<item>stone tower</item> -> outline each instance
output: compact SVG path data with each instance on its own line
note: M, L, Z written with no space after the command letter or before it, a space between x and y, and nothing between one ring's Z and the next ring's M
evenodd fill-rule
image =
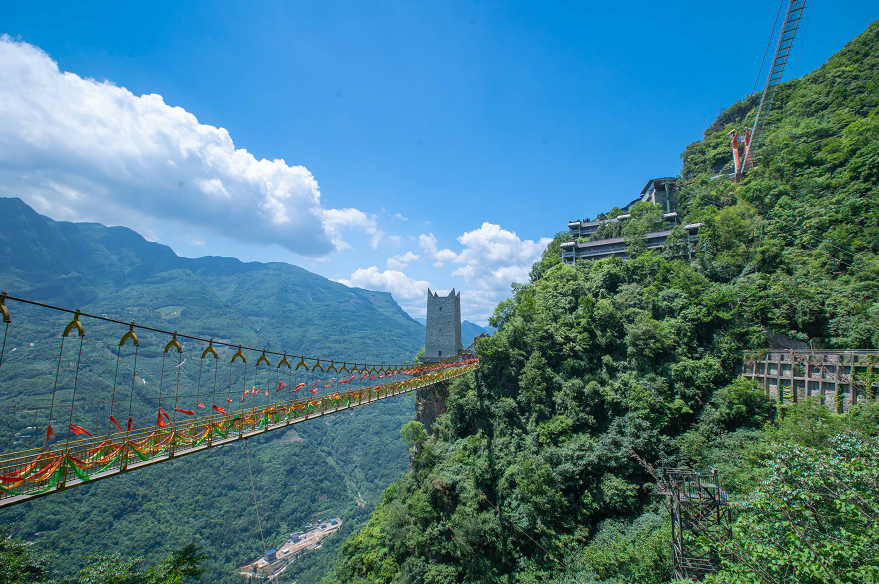
M462 351L461 328L460 293L456 293L453 288L448 296L443 297L428 289L427 300L425 361L440 361L453 356Z

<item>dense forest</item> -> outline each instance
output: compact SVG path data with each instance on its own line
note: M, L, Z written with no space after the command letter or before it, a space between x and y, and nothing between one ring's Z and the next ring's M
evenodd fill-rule
M388 294L350 288L287 264L243 263L230 257L184 258L126 228L55 221L37 214L19 199L0 199L0 289L16 296L182 332L328 358L403 362L412 358L424 342L424 327L404 313ZM194 543L203 550L204 582L240 582L233 570L262 554L244 443L236 443L0 510L0 525L12 525L10 533L54 558L46 561L57 578L69 578L85 567L93 554L115 552L126 558L144 557L144 565L161 566L170 553ZM319 582L333 563L344 538L364 522L384 488L407 468L407 455L398 430L414 413L414 398L402 397L249 439L252 470L266 544L274 547L307 523L336 516L343 520L343 529L283 573L287 581ZM69 317L10 303L12 315L0 379L0 452L40 447L33 434L45 432L47 405L52 393L59 338ZM93 320L87 326L74 423L90 429L107 428L107 412L93 405L107 402L112 392L118 331L99 328ZM163 337L142 333L134 418L140 428L155 420L155 407L146 404L159 393ZM185 363L179 367L184 387L197 387L200 348L184 342ZM71 403L69 384L58 394L58 403ZM123 367L131 368L132 354L123 352ZM222 362L229 363L230 351L219 351ZM40 432L25 429L36 424Z
M367 526L347 541L329 583L655 583L671 579L670 521L652 475L658 467L716 468L736 514L731 539L723 544L723 563L713 582L879 582L879 487L875 481L879 467L879 407L867 390L865 402L840 415L812 403L780 406L767 401L762 389L734 374L745 351L766 349L768 332L833 348L879 349L879 21L815 71L780 88L755 157L757 166L738 183L717 174L731 159L727 132L751 126L760 95L753 95L723 111L703 137L683 152L678 213L689 222L703 223L691 262L679 227L661 251L646 251L644 236L661 222L661 209L641 202L621 229L628 240L628 260L614 258L563 266L558 250L569 234L559 233L532 270L530 283L514 286L512 298L499 304L489 324L499 330L476 345L481 364L478 375L450 384L446 406L429 434L416 421L404 427L413 460L410 471L387 489Z

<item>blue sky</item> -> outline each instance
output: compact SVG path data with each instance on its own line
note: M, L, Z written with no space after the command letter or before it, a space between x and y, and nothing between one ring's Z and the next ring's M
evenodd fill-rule
M463 317L483 323L514 280L521 280L548 237L565 228L569 219L591 216L632 199L650 177L678 174L680 152L714 120L719 110L752 91L778 3L632 2L627 3L450 1L444 2L321 2L296 3L172 2L6 3L0 33L7 33L0 59L0 157L0 196L18 196L52 218L127 225L187 256L230 255L246 260L287 261L345 283L389 291L414 316L423 315L425 286L462 290ZM815 4L787 77L813 70L879 16L879 5L874 0Z

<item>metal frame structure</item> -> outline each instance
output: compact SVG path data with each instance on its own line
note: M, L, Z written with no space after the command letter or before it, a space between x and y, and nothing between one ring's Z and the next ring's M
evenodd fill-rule
M716 571L721 556L716 545L706 551L697 541L701 536L712 542L721 542L729 537L730 516L727 493L719 487L717 471L700 472L687 468L660 468L657 493L668 497L672 526L673 577L699 579Z
M754 167L752 151L759 142L778 87L782 81L785 67L792 50L796 35L806 4L806 0L789 0L778 36L775 49L752 127L741 137L736 131L730 132L731 148L733 152L734 176L735 181L740 180L746 170ZM740 160L739 154L739 144L744 145L744 154Z

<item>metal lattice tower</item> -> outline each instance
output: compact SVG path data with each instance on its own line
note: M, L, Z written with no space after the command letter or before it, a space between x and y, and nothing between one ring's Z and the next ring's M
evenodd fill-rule
M785 15L764 87L759 105L750 134L750 140L746 146L743 164L746 168L754 167L751 152L760 140L765 125L768 113L771 108L778 86L782 81L785 66L792 50L797 30L806 4L806 0L789 0ZM765 106L766 115L760 116Z
M657 493L668 497L672 526L673 577L678 578L702 579L707 574L715 572L720 561L719 544L729 538L729 522L728 495L718 484L716 469L701 473L688 468L660 468ZM701 536L716 544L706 551L695 541Z

